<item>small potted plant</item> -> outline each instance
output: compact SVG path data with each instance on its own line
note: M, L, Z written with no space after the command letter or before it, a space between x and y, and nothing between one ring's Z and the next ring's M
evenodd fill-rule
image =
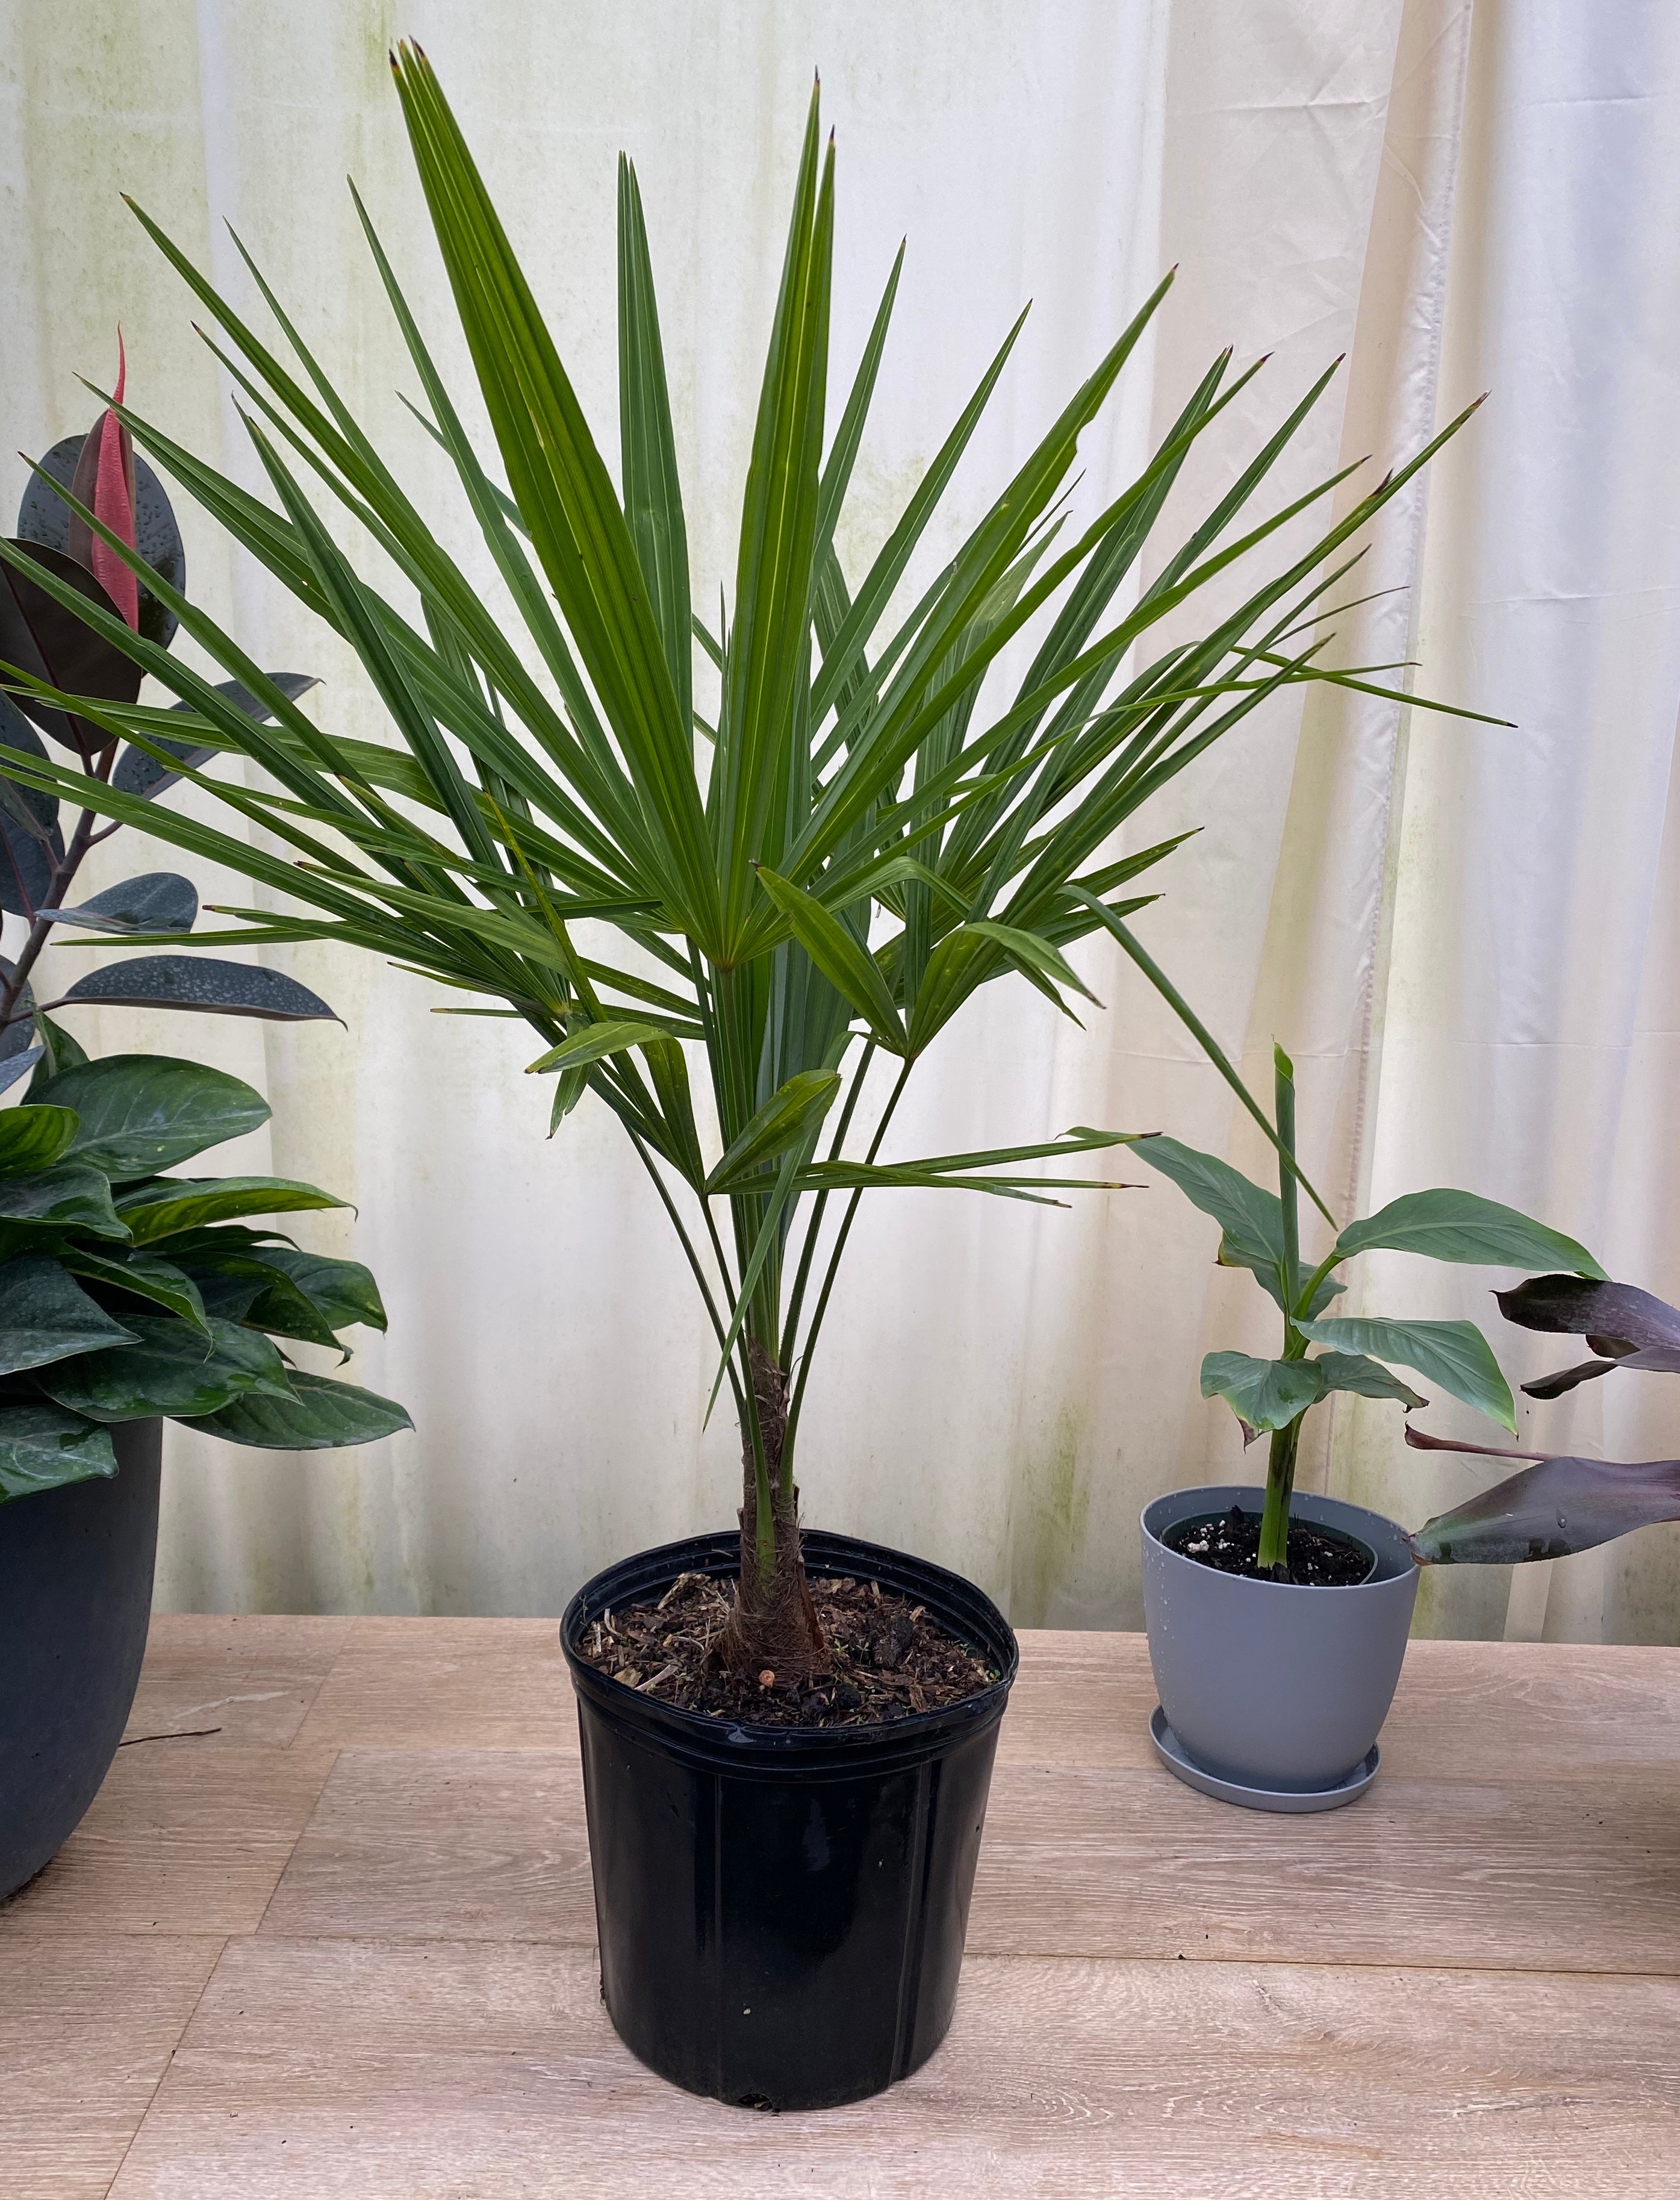
M583 1587L561 1626L579 1704L605 2002L622 2036L653 2067L692 2090L775 2108L824 2105L874 2092L925 2060L950 2022L993 1750L1016 1659L1010 1628L978 1588L914 1557L802 1528L796 1473L818 1343L862 1193L960 1189L1032 1200L1080 1183L1067 1164L1128 1135L1091 1128L1016 1146L889 1161L881 1152L913 1070L980 987L1018 975L1066 1012L1086 990L1065 952L1141 904L1124 894L1175 842L1115 858L1113 838L1162 786L1285 687L1321 676L1322 639L1302 640L1344 567L1335 554L1429 455L1422 453L1191 635L1161 647L1156 627L1298 514L1310 495L1235 530L1328 378L1315 384L1208 513L1139 581L1139 559L1187 455L1249 379L1217 359L1137 479L1060 541L1075 452L1168 289L1150 297L910 611L883 623L1015 341L1007 337L872 564L848 581L834 544L899 280L895 263L855 377L835 407L827 386L834 172L812 101L748 470L734 595L713 625L696 615L649 250L634 172L618 171L620 483L615 483L433 71L408 48L393 61L411 143L506 487L476 449L372 223L356 203L424 396L423 424L447 453L506 599L481 599L253 269L300 369L281 360L153 224L147 226L221 329L274 503L264 503L122 409L142 447L356 652L389 715L395 746L354 743L311 723L196 606L132 559L210 658L269 711L262 724L97 606L70 605L188 705L194 738L255 759L274 785L213 788L290 847L294 861L173 813L153 828L283 892L309 914L249 917L247 939L340 937L491 1003L536 1033L555 1131L588 1094L618 1117L696 1284L741 1435L739 1525L624 1559ZM302 489L294 452L370 533L424 607L419 622L359 575ZM1007 699L980 704L988 672L1034 619L1035 653ZM167 724L121 699L79 706L145 747ZM20 758L9 767L25 787L56 786L52 770ZM91 798L113 818L137 813L114 785Z
M1279 1188L1273 1194L1216 1156L1156 1137L1134 1149L1220 1226L1219 1262L1250 1270L1280 1313L1281 1353L1271 1360L1229 1350L1208 1354L1200 1370L1203 1395L1224 1399L1239 1420L1245 1445L1269 1438L1265 1483L1186 1488L1155 1499L1141 1515L1145 1624L1160 1701L1150 1727L1159 1755L1177 1776L1205 1793L1250 1807L1293 1812L1336 1808L1362 1794L1378 1770L1377 1738L1398 1682L1418 1581L1412 1540L1399 1525L1362 1507L1294 1490L1302 1422L1321 1401L1338 1392L1397 1402L1408 1414L1428 1402L1394 1368L1402 1366L1514 1431L1514 1401L1491 1349L1473 1323L1336 1314L1339 1270L1361 1254L1384 1248L1443 1261L1529 1269L1568 1267L1577 1290L1601 1287L1604 1273L1584 1247L1516 1211L1466 1191L1439 1188L1407 1195L1340 1231L1314 1264L1301 1253L1293 1067L1279 1047L1274 1059Z
M268 1103L241 1080L185 1060L131 1054L93 1061L50 1013L111 1001L299 1021L331 1016L325 1002L283 974L245 964L171 955L138 957L92 974L44 1008L30 982L55 926L69 926L116 944L142 933L185 935L198 913L190 881L153 873L73 904L70 892L87 852L115 829L84 803L67 841L56 791L0 781L0 905L27 927L20 954L0 965L0 1091L33 1071L25 1104L0 1111L0 1899L41 1869L80 1819L111 1764L137 1686L151 1606L163 1417L242 1444L286 1450L360 1442L409 1425L402 1409L368 1392L290 1366L274 1337L331 1347L348 1325L386 1325L379 1294L364 1267L302 1253L266 1218L344 1203L307 1185L270 1177L184 1178L167 1172L269 1120ZM54 448L24 496L16 538L64 585L167 649L175 617L57 494L56 481L179 586L184 561L169 502L113 412ZM76 756L67 793L115 785L143 806L173 782L173 763L201 764L209 752L190 740L120 752L112 733L23 688L19 705L0 693L0 743L12 755L46 763L42 732ZM138 693L138 669L18 570L0 577L0 654L104 697ZM294 694L312 682L277 674L276 688Z

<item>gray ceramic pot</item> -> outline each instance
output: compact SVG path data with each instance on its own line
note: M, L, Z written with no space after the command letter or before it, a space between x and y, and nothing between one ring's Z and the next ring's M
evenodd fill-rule
M0 1899L13 1893L47 1864L84 1816L113 1762L135 1695L148 1634L158 1523L161 1420L154 1419L112 1427L118 1473L17 1498L0 1507Z
M1191 1784L1259 1808L1309 1809L1355 1798L1375 1771L1375 1741L1398 1682L1416 1591L1418 1572L1401 1529L1379 1513L1338 1501L1297 1493L1294 1517L1349 1533L1375 1551L1378 1565L1367 1582L1348 1588L1300 1587L1226 1575L1168 1549L1160 1537L1179 1522L1238 1504L1257 1512L1265 1497L1260 1487L1218 1484L1172 1492L1144 1507L1141 1522L1145 1618L1155 1679L1170 1736L1156 1735L1164 1761Z

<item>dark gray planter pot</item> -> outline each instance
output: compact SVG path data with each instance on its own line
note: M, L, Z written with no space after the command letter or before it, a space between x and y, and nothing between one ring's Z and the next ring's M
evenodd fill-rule
M1215 1485L1177 1491L1154 1501L1142 1513L1143 1580L1149 1645L1162 1710L1151 1729L1164 1763L1189 1784L1251 1807L1298 1811L1326 1808L1355 1799L1376 1772L1376 1738L1390 1707L1401 1671L1417 1587L1417 1570L1400 1528L1373 1511L1326 1498L1297 1494L1294 1516L1351 1534L1375 1550L1378 1564L1369 1580L1349 1588L1300 1587L1229 1576L1170 1551L1159 1538L1178 1522L1239 1504L1260 1511L1265 1494L1258 1486Z
M88 1809L114 1758L137 1688L149 1626L158 1524L161 1420L124 1424L112 1431L119 1473L12 1501L0 1507L0 1900L15 1891L50 1860Z

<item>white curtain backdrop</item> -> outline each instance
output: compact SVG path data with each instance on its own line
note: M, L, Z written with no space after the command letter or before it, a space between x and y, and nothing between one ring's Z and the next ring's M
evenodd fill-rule
M1680 10L1655 0L15 0L0 19L5 445L34 450L89 421L122 324L139 409L249 480L249 451L187 296L120 202L130 192L251 313L260 309L223 225L236 226L354 406L443 512L442 468L395 394L412 384L343 188L349 171L440 337L448 307L384 62L394 37L416 35L438 66L609 453L615 448L614 156L638 163L671 372L698 600L726 577L811 71L840 145L835 372L849 374L901 233L910 250L842 558L856 574L1026 298L1033 313L956 490L949 533L971 519L1167 266L1180 271L1156 336L1082 453L1084 509L1114 493L1220 348L1272 357L1171 509L1194 512L1333 357L1349 356L1279 481L1279 494L1367 453L1372 479L1484 389L1477 420L1384 519L1359 588L1391 591L1341 624L1349 658L1420 658L1420 688L1516 722L1482 727L1325 689L1250 723L1136 820L1137 845L1197 824L1139 931L1263 1089L1273 1036L1297 1059L1307 1164L1345 1214L1441 1182L1524 1206L1592 1244L1614 1274L1680 1299L1680 1164L1668 1104L1680 1064L1680 795L1670 796L1680 666ZM586 1573L622 1552L734 1518L737 1440L722 1417L701 1432L712 1353L664 1218L613 1119L588 1100L554 1141L516 1027L436 1015L441 989L325 947L276 957L335 1004L348 1029L84 1012L85 1043L196 1054L253 1080L274 1102L272 1126L214 1162L310 1177L358 1202L298 1235L374 1266L392 1318L346 1372L409 1405L416 1432L360 1451L286 1457L234 1451L170 1429L158 1601L168 1608L553 1612ZM1137 1510L1161 1488L1239 1471L1235 1425L1197 1392L1205 1349L1269 1349L1270 1309L1248 1279L1213 1267L1215 1230L1162 1181L1057 1212L910 1193L867 1202L812 1384L800 1457L806 1515L961 1567L1027 1624L1139 1625ZM887 1150L904 1156L1045 1136L1076 1121L1165 1130L1262 1169L1258 1135L1118 952L1092 943L1075 957L1107 1007L1081 1035L1022 984L992 987L931 1055ZM1436 1634L1680 1640L1680 1529L1552 1565L1426 1576L1418 1624ZM380 730L354 668L182 502L193 588L268 664L323 675L312 709L348 734ZM1491 1464L1408 1453L1395 1409L1343 1400L1324 1412L1303 1478L1416 1523L1496 1477ZM1633 1458L1680 1452L1680 1384L1621 1375L1524 1417L1547 1444ZM1373 1259L1347 1306L1484 1319L1514 1382L1556 1355L1497 1320L1484 1273ZM174 860L126 834L106 878ZM1428 1425L1485 1439L1491 1429L1448 1405Z

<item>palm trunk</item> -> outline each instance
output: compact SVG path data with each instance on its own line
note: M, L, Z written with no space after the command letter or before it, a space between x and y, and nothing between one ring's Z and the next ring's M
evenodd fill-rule
M748 1346L770 1509L769 1533L761 1533L761 1482L751 1427L743 1427L744 1495L740 1513L740 1565L735 1610L717 1649L722 1661L738 1670L771 1675L778 1681L803 1680L826 1665L826 1645L805 1580L800 1547L797 1487L781 1475L788 1390L787 1375L755 1340Z

